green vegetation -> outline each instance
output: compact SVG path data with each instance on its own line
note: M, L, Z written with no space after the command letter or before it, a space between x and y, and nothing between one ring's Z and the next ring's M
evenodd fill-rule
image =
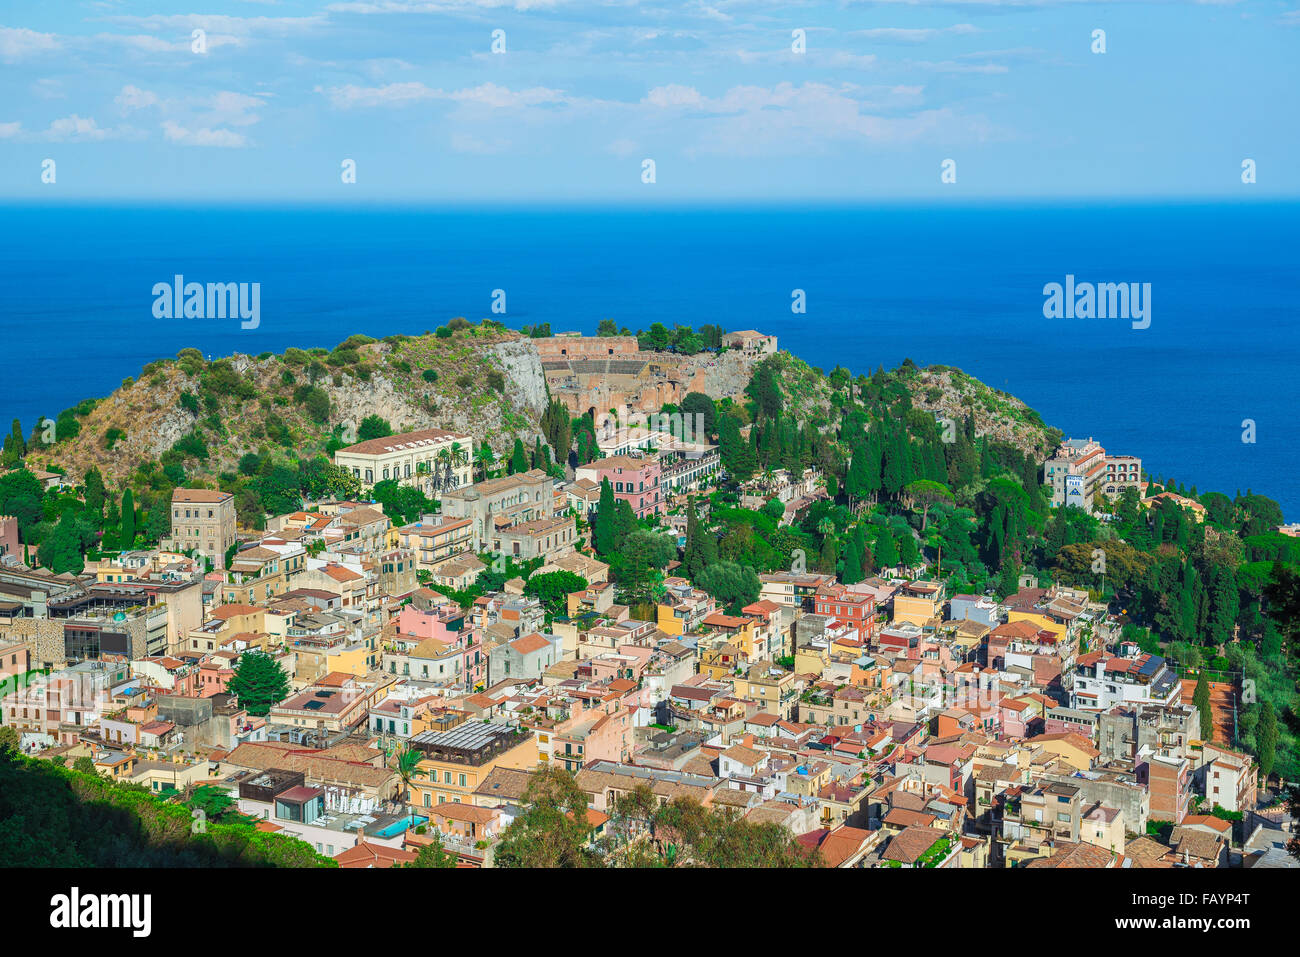
M331 867L336 863L316 853L307 842L277 834L260 832L243 819L194 821L189 807L157 798L141 786L114 782L91 771L77 769L90 759L78 759L73 769L0 749L0 867Z
M285 698L289 690L289 677L273 657L263 652L249 651L242 654L228 685L228 691L236 697L240 705L253 715L263 717L268 713L271 707Z

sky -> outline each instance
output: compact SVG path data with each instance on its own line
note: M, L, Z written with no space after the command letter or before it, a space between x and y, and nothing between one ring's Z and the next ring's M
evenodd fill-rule
M315 201L596 203L861 201L1081 197L1279 198L1300 196L1300 123L1296 123L1300 68L1300 0L1072 2L1068 0L837 0L830 2L551 0L266 0L35 2L0 1L0 200L211 202ZM1256 182L1242 183L1245 161L1253 160Z

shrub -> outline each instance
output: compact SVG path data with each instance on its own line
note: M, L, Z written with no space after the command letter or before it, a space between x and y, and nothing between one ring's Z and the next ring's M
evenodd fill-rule
M438 377L437 371L433 369L425 369L422 373L422 377L426 382L433 383L437 381Z
M106 430L104 438L104 445L105 449L111 451L118 440L125 437L126 433L121 429L115 427L111 427Z

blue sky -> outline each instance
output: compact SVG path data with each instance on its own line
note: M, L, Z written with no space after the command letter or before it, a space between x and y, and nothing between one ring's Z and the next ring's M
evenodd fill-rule
M1277 197L1299 195L1300 0L1093 3L1044 0L891 0L787 3L711 0L675 3L572 0L343 0L333 3L257 0L22 3L0 0L0 199L245 201L250 200L598 202L859 200L1076 196ZM1243 158L1256 160L1258 183L1245 187L1239 174ZM956 160L957 183L940 183L943 160ZM56 161L56 183L41 184L41 163ZM357 183L341 182L343 160L356 161ZM1090 52L1096 29L1105 30L1107 53ZM805 30L806 53L792 51L793 30ZM641 182L646 158L655 160L656 183ZM506 53L491 52L494 30L504 30ZM192 51L195 29L205 31L206 53Z

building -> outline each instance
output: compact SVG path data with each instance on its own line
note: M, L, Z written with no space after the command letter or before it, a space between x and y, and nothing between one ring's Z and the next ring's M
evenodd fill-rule
M1055 507L1070 505L1092 510L1098 492L1110 495L1118 494L1126 487L1141 488L1141 459L1130 455L1107 456L1105 449L1091 437L1085 440L1068 439L1061 443L1053 456L1044 463L1044 480L1051 488L1051 504Z
M556 635L533 632L511 641L501 643L488 651L488 682L489 686L508 679L540 679L547 669L560 660L562 653L562 639Z
M177 550L198 552L211 561L215 568L225 568L225 553L236 543L236 512L233 493L203 489L178 488L173 491L171 531L173 545Z
M665 507L661 485L661 465L656 457L615 456L597 460L576 469L575 478L588 480L600 485L605 479L610 482L615 498L628 502L637 518L655 514L663 514Z
M407 802L417 808L431 808L445 802L477 804L475 791L497 767L531 771L537 764L537 745L534 736L526 731L493 723L469 722L445 731L425 731L411 739L411 747L423 753L416 777L411 779Z
M1122 454L1121 456L1107 456L1105 473L1102 490L1109 496L1119 495L1125 488L1130 487L1141 489L1143 481L1140 457Z
M1256 803L1256 782L1257 766L1251 757L1212 743L1207 743L1202 747L1204 763L1200 771L1203 778L1205 795L1208 801L1228 811L1246 813L1254 810Z
M1147 765L1147 782L1150 794L1150 818L1159 821L1171 821L1175 824L1180 824L1186 816L1189 808L1192 781L1190 763L1187 759L1168 753L1155 753L1148 756Z
M773 335L767 335L754 330L742 330L726 334L723 338L723 345L730 349L738 350L758 356L774 355L777 351L777 337Z
M469 548L476 552L484 550L499 524L511 525L555 516L554 479L539 468L524 472L484 481L446 493L441 500L441 512L444 522L451 520L468 520Z
M1182 682L1162 657L1144 653L1132 657L1112 656L1104 652L1092 652L1078 658L1073 685L1070 691L1070 708L1087 711L1107 711L1117 705L1160 705L1167 708L1180 703Z
M394 480L400 484L417 488L430 497L440 497L444 491L470 485L472 478L473 439L469 435L431 428L367 440L338 450L334 454L335 464L350 471L367 489L379 481Z
M574 550L577 537L575 522L572 516L565 515L557 517L538 518L493 530L486 549L496 554L509 556L520 562L539 557L548 560L560 557Z
M417 569L433 572L443 561L462 554L472 558L475 543L473 521L465 518L451 518L444 514L440 519L428 515L429 521L422 521L390 530L390 541L396 546L413 553Z

